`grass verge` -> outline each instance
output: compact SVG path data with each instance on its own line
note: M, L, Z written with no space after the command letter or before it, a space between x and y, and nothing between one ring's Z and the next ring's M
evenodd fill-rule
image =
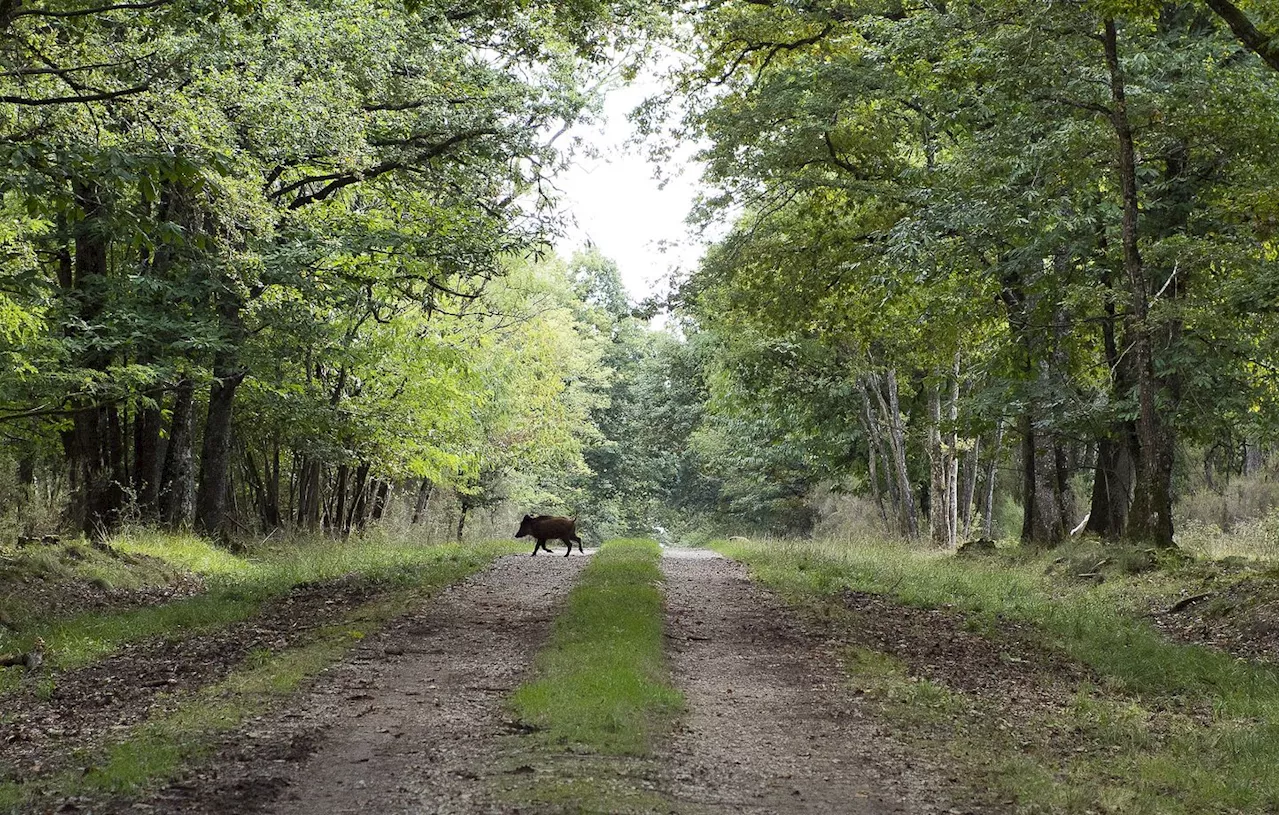
M507 544L476 547L438 546L410 556L362 555L384 563L396 577L386 593L319 630L307 644L273 653L264 651L253 654L238 670L216 683L192 693L176 695L156 706L162 712L122 734L117 734L90 755L76 762L77 768L32 779L0 783L0 812L26 811L33 802L75 796L133 796L174 776L186 766L213 751L225 735L297 690L304 682L340 659L355 644L435 590L480 569L496 555L508 551ZM325 570L303 569L294 574L319 574Z
M47 643L46 665L57 671L83 666L131 642L154 636L187 636L247 619L257 613L265 601L288 593L295 586L352 575L393 588L432 583L443 575L452 581L481 567L498 554L516 551L516 546L503 542L463 546L453 544L429 545L404 540L375 537L345 541L307 539L266 549L251 557L238 557L196 536L133 532L114 538L111 548L144 562L159 561L200 576L208 584L205 593L143 608L84 612L63 617L26 619L22 623L22 636L11 647L24 648L38 636ZM0 697L17 687L22 671L0 669Z
M996 640L1002 621L1016 620L1046 645L1089 667L1099 685L1081 684L1073 696L1054 704L1022 709L966 694L912 670L898 655L853 647L844 657L851 678L918 747L960 767L976 795L1017 803L1020 811L1064 813L1263 813L1277 810L1277 690L1275 666L1242 661L1202 647L1173 644L1125 610L1125 583L1069 586L1045 575L1045 564L1036 560L972 560L884 545L771 544L737 541L715 545L720 552L748 563L754 575L789 600L839 620L845 611L837 594L844 589L888 595L905 605L961 611L969 627Z
M524 804L563 808L567 811L628 813L669 811L670 807L659 794L641 780L651 770L649 757L656 739L668 731L683 705L683 696L670 685L663 650L664 614L658 544L647 540L618 540L605 543L584 571L553 626L550 641L535 658L534 679L518 688L510 700L515 713L532 732L513 739L504 798Z

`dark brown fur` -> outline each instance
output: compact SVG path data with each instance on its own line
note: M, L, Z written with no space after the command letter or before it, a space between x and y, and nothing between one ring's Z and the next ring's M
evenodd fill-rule
M551 551L546 545L546 540L557 539L567 544L566 558L572 551L574 542L577 542L579 551L583 552L581 540L576 533L576 519L561 516L525 515L515 536L517 538L529 536L535 538L535 545L532 555L536 556L540 548L549 552Z

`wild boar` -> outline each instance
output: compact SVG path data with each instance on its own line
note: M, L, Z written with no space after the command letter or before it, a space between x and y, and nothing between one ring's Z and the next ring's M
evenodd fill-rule
M578 544L579 551L583 552L581 540L576 533L576 517L570 518L561 516L525 515L515 535L516 539L527 536L535 538L535 546L531 556L536 556L540 548L552 552L546 545L548 539L557 539L569 545L564 557L566 557L572 552L574 541Z

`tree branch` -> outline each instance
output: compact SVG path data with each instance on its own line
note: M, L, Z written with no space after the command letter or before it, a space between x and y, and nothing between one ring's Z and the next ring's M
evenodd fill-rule
M65 11L52 11L45 9L25 9L14 12L2 21L6 24L17 18L31 16L59 18L69 18L87 16L118 10L146 10L170 4L174 0L151 0L150 2L128 3L123 3Z
M32 98L12 96L0 96L0 103L5 103L29 106L46 106L60 104L86 103L109 100L150 90L150 82L142 85L115 91L73 96L41 98Z
M1205 0L1206 5L1227 23L1240 42L1253 51L1274 71L1280 71L1280 55L1278 51L1276 37L1263 34L1241 10L1228 0Z

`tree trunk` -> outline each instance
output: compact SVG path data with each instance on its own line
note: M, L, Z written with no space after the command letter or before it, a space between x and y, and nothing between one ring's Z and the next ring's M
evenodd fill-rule
M948 525L948 549L955 549L958 543L959 517L958 485L959 477L959 459L957 455L960 374L961 370L961 356L958 351L954 357L950 381L948 411L947 409L948 429L943 438L946 449Z
M463 540L464 528L470 507L464 500L460 505L459 517L456 532L456 539L457 543L461 544Z
M1084 530L1109 540L1119 539L1124 535L1132 493L1134 470L1130 443L1105 437L1099 443L1088 521Z
M1023 522L1019 539L1024 543L1033 543L1039 526L1036 481L1036 461L1037 445L1033 419L1029 411L1025 411L1019 418L1019 427L1021 438Z
M889 431L889 440L900 502L900 522L903 533L910 541L919 537L919 523L906 460L905 435L900 410L896 372L891 369L886 373L884 382L888 395L881 393L877 376L875 393L880 404L881 411L888 423Z
M1066 446L1059 437L1054 443L1054 477L1053 484L1056 510L1058 518L1057 525L1062 531L1058 542L1064 539L1077 524L1075 502L1070 483L1070 455Z
M928 449L930 468L929 516L930 538L933 544L940 548L953 548L949 522L951 510L948 500L947 472L949 468L941 428L941 402L940 389L937 383L929 385L926 393L928 416Z
M1246 477L1262 468L1265 458L1263 448L1257 444L1251 444L1246 440L1242 443L1243 451L1241 458L1241 474Z
M175 387L169 436L158 496L158 514L163 524L172 531L186 527L190 522L194 507L194 470L193 445L194 407L194 382L184 376Z
M390 482L386 480L379 480L375 491L372 512L372 519L375 523L381 520L390 499Z
M1109 75L1112 100L1111 121L1118 141L1117 164L1122 200L1122 254L1130 291L1130 316L1127 322L1127 335L1131 342L1139 400L1137 435L1139 446L1134 499L1128 521L1127 537L1160 547L1173 547L1172 500L1172 441L1157 412L1157 383L1154 371L1151 331L1149 320L1149 291L1139 247L1139 208L1134 140L1127 113L1124 78L1120 70L1115 19L1104 20L1104 53Z
M303 529L314 530L318 528L321 520L321 470L319 462L304 458L300 470L300 477L297 522Z
M1061 444L1050 433L1038 433L1031 429L1032 445L1032 466L1024 469L1024 477L1031 480L1024 485L1024 499L1031 503L1030 528L1027 527L1024 513L1024 543L1050 547L1055 546L1064 540L1070 527L1063 521L1063 510L1064 500L1061 493L1062 488L1067 487L1059 478L1059 466L1062 449Z
M335 505L332 515L331 531L342 533L349 531L347 508L347 499L349 475L349 466L343 462L338 468L334 488L334 497Z
M200 465L200 477L196 501L196 528L203 533L225 540L229 537L225 524L229 481L233 408L236 391L248 373L238 359L239 347L243 337L242 304L230 281L217 296L217 311L226 346L215 353L212 368L214 380L211 386Z
M225 519L230 462L233 407L235 392L247 373L234 366L234 356L220 353L215 360L214 374L215 380L211 387L200 464L200 476L196 502L195 525L200 532L226 540L228 536Z
M885 490L882 486L877 463L883 447L882 436L872 408L868 391L868 385L864 379L862 383L863 420L867 443L867 461L870 487L886 532L892 533L896 531L890 519L885 503Z
M971 449L967 451L964 457L963 475L958 500L958 506L961 513L961 536L966 540L970 539L972 523L974 512L974 503L978 471L978 463L981 450L980 438L974 438Z
M418 524L423 517L429 502L432 491L432 481L428 478L423 478L419 488L411 522L414 525Z
M368 475L370 467L368 462L362 461L357 469L355 481L353 488L350 513L346 522L344 533L349 534L353 530L363 529L365 525L365 518L368 507Z
M1004 423L1002 419L997 422L994 439L986 470L982 513L983 521L983 537L988 540L992 539L993 525L994 497L998 464L1002 448L1004 428Z
M103 402L99 396L89 395L72 399L71 464L78 490L75 512L87 537L99 541L117 526L124 500L126 479L123 463L123 440L115 436L120 430L115 408ZM70 289L66 292L78 324L96 326L106 302L108 283L108 237L103 222L107 212L98 185L90 181L73 181L73 195L84 216L75 228L73 266L68 266ZM110 354L89 343L78 362L86 369L105 374L111 363Z
M281 460L279 438L274 436L272 442L271 458L265 465L264 504L262 514L262 521L266 530L273 530L279 528L281 520L280 484L281 472Z
M162 424L162 414L158 406L147 406L139 411L134 423L134 460L133 483L134 494L141 518L145 520L154 520L157 516L161 461L159 453Z

